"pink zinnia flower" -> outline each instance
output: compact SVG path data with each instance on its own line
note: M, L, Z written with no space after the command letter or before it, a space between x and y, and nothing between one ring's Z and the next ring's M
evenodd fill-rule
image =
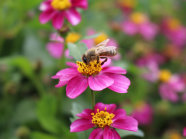
M101 62L97 63L97 61L93 61L88 65L84 64L86 63L81 62L77 62L77 64L70 62L66 64L71 68L67 68L60 71L54 76L51 78L55 79L59 79L59 83L54 87L61 87L65 85L67 85L66 89L66 93L68 97L72 99L75 98L84 92L88 86L93 90L96 91L100 91L106 88L108 88L116 92L121 93L127 93L127 90L130 84L130 80L126 77L120 74L126 74L126 70L123 69L119 67L111 67L107 66L106 62L103 66L101 66Z
M62 54L63 54L64 44L64 39L57 34L58 33L53 33L52 35L51 33L50 39L51 43L50 41L47 45L47 49L50 55L55 58L57 59L61 58Z
M70 129L70 131L73 132L78 132L90 129L91 128L95 128L92 132L89 137L89 139L120 139L120 135L116 132L115 128L116 128L124 130L132 131L136 132L138 129L138 123L135 119L131 117L126 115L126 112L122 109L116 109L116 105L114 104L109 104L97 103L94 108L94 110L90 109L86 109L81 113L76 115L81 118L76 120L71 124Z
M137 104L134 111L132 112L132 116L137 120L139 124L143 125L147 125L151 123L152 121L153 115L153 111L152 107L148 104L144 102L141 102L137 103Z
M168 18L164 20L162 24L162 30L163 32L170 41L177 46L184 46L182 45L186 44L186 31L185 27L182 26L179 20L172 18Z
M123 31L128 35L134 36L132 35L140 34L147 40L152 40L155 36L157 32L157 30L158 30L156 25L152 23L148 20L147 16L143 15L145 14L139 13L134 13L130 15L130 18L123 22L122 27Z
M81 21L81 17L78 11L77 12L77 8L81 8L86 9L88 5L87 0L46 0L41 4L40 9L42 12L39 18L40 22L43 24L44 24L50 20L52 20L52 25L53 23L54 28L59 29L61 29L63 25L65 17L72 25L76 25Z
M165 83L160 84L160 89L159 87L160 94L163 99L172 101L173 102L177 102L179 99L179 95L178 93L184 90L184 84L181 78L177 75L173 75L169 77L169 75L165 75L168 77L163 78L167 80L167 81L163 82Z
M186 137L186 127L184 127L183 132L183 136Z

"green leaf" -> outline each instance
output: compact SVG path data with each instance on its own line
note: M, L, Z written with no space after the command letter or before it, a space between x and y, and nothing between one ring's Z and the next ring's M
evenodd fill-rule
M35 101L34 101L30 99L24 99L26 100L22 100L18 105L16 110L15 111L14 116L12 120L13 120L13 123L22 124L26 123L27 122L33 121L37 119L35 111L36 109L36 105ZM24 117L23 115L24 112Z
M70 56L71 56L77 61L81 61L81 58L82 56L88 48L87 47L84 43L79 43L75 44L71 43L68 43L68 48L70 52Z
M40 101L38 102L37 113L37 114L39 121L43 128L52 133L60 133L61 129L61 125L60 127L61 122L58 120L56 116L57 112L57 101L55 97L51 95L44 95Z
M31 139L59 139L59 138L51 135L39 132L32 132L31 135Z
M81 40L92 39L97 37L102 33L96 33L96 34L83 37L82 39L81 37Z
M117 129L117 131L121 137L122 139L122 137L131 136L132 135L133 136L144 137L144 134L142 130L138 130L137 132L129 131Z

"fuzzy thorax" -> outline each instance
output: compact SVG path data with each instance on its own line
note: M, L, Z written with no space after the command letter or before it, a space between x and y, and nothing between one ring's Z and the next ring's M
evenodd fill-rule
M92 61L88 64L83 63L85 62L80 62L78 61L76 62L78 66L78 71L82 74L86 76L96 75L100 73L99 72L102 70L101 63L102 62L97 63L97 60L93 60L95 61Z
M55 9L58 10L62 10L69 9L71 7L71 3L70 0L54 0L51 2L51 6Z
M105 126L109 126L113 123L112 119L113 119L115 115L112 113L108 113L106 110L106 107L105 110L105 111L99 111L99 110L98 108L96 113L91 113L92 117L92 123L96 125L95 126L99 127L100 128L104 128Z

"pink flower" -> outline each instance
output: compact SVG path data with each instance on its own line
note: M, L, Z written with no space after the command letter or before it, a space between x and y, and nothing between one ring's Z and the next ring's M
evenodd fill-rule
M120 135L116 132L115 128L121 129L124 130L132 131L136 132L138 129L138 123L135 119L131 117L126 115L126 112L122 109L116 109L116 105L114 104L109 104L97 103L94 108L94 110L90 109L86 109L81 113L77 114L77 115L80 119L75 120L71 125L70 128L70 132L78 132L90 129L91 128L95 128L92 132L89 137L89 139L120 139Z
M137 120L139 124L143 125L147 125L151 123L152 121L153 115L153 111L152 107L148 104L144 102L139 102L141 103L137 103L136 108L132 113L132 116Z
M93 90L96 91L100 91L106 88L108 88L116 92L121 93L127 93L127 90L130 84L130 80L121 74L126 74L126 70L123 69L119 67L113 67L106 66L106 62L103 66L101 66L101 62L97 64L97 61L92 61L89 66L82 62L77 62L77 64L70 62L66 64L71 68L67 68L60 71L54 76L51 78L55 79L59 79L59 83L54 87L61 87L67 85L66 89L66 93L69 98L73 99L75 98L84 92L88 86Z
M50 41L47 45L47 49L50 55L55 58L57 59L61 58L61 57L63 53L64 46L63 42L64 44L64 39L57 34L58 33L53 33L52 35L51 33L50 39L51 43Z
M186 127L184 127L183 132L183 136L186 137Z
M86 9L88 5L87 0L46 0L42 3L41 4L40 9L42 12L40 15L39 19L42 24L44 24L50 20L52 20L52 23L55 29L61 29L63 25L65 17L72 25L76 25L81 21L81 17L78 11L77 12L77 8L81 8Z
M162 30L165 35L171 42L177 46L184 46L182 45L186 44L186 30L181 24L179 20L172 18L168 18L164 20L162 24Z
M135 13L131 14L130 18L122 23L122 28L123 32L124 32L128 35L134 36L132 35L140 34L147 40L152 40L155 36L157 32L157 30L158 30L156 25L150 22L146 16L144 14L140 13Z
M184 88L184 84L181 78L177 75L172 75L168 81L169 82L162 83L159 88L160 94L163 99L172 101L173 102L177 102L179 99L179 95L178 93L184 90L185 86Z

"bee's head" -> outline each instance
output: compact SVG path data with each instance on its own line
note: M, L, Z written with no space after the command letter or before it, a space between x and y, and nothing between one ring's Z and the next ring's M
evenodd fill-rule
M82 57L82 61L87 64L88 63L87 56L86 58L85 53Z

